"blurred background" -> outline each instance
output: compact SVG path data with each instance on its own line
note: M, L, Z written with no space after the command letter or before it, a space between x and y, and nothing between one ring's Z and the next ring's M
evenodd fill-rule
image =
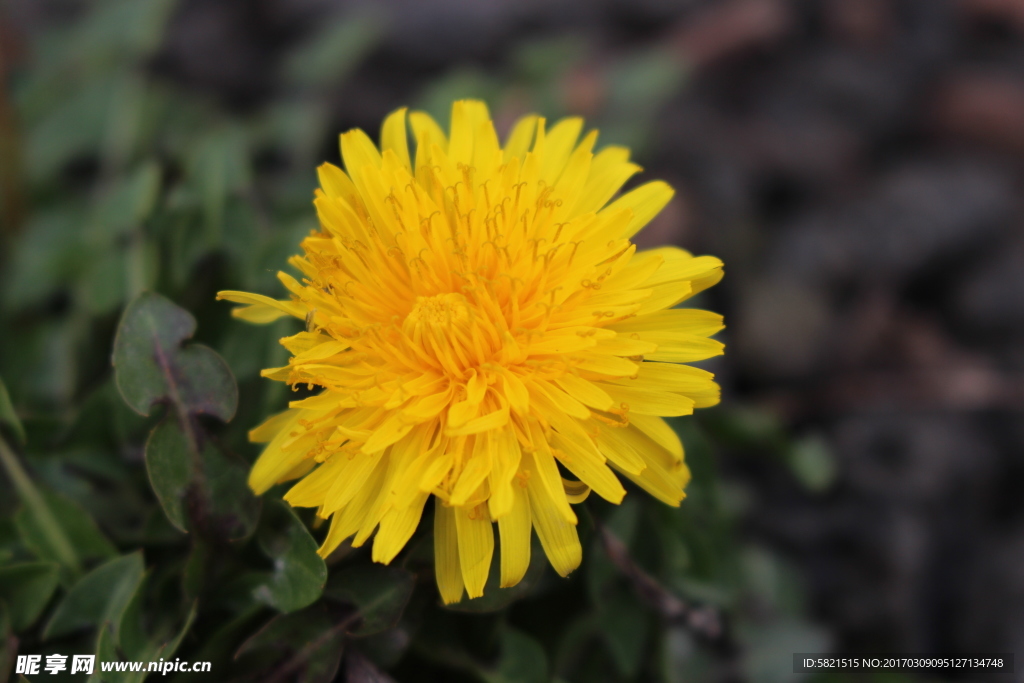
M1019 195L1024 175L1024 0L1009 0L235 0L2 0L0 6L0 373L31 436L25 457L35 478L81 504L119 548L147 547L147 562L174 564L175 539L146 531L155 505L139 460L147 423L123 407L110 382L109 351L122 305L143 289L156 289L197 315L201 339L224 355L242 387L241 409L222 437L249 458L244 432L287 400L285 388L258 378L259 368L282 364L287 322L256 329L234 321L212 295L223 287L281 295L274 274L315 222L311 199L317 163L338 162L337 133L358 126L376 135L384 115L406 104L446 121L453 98L487 100L501 133L521 114L582 115L602 132L599 142L630 145L648 180L662 177L678 190L672 204L637 238L642 247L668 243L724 258L727 277L697 303L726 315L726 356L709 365L724 386L723 405L678 422L696 478L680 512L631 495L622 509L592 508L628 545L637 563L680 598L721 611L729 637L713 639L665 619L622 585L595 540L569 587L547 581L497 616L452 616L432 603L379 664L398 680L534 680L486 677L424 636L423 623L487 661L489 649L471 634L488 619L508 622L532 639L522 658L545 657L546 675L569 681L791 680L793 652L1024 652L1024 219ZM16 545L7 520L0 527L0 548ZM862 674L849 680L898 681L915 677ZM16 499L3 488L0 513L10 514Z

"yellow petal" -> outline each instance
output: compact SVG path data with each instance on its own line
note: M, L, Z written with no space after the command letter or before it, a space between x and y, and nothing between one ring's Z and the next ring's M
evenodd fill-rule
M722 342L704 337L668 332L648 332L638 333L642 340L655 344L657 349L644 355L647 360L675 363L682 363L703 360L723 354L725 346Z
M417 167L421 166L431 146L436 145L444 152L448 147L447 137L434 119L424 112L414 111L409 114L409 121L417 143L416 162Z
M451 134L447 152L450 159L457 164L471 165L474 160L474 148L476 143L480 141L479 136L482 124L490 121L490 116L486 106L483 102L474 100L461 100L453 103L451 114ZM483 142L488 145L493 142L484 138ZM496 149L496 136L494 140L494 149Z
M344 476L352 462L345 453L337 453L294 486L284 495L284 500L294 507L320 507L324 505L326 496L337 481L340 476Z
M413 168L411 162L408 144L408 136L406 124L406 118L407 108L403 107L390 114L385 120L382 126L381 139L381 151L390 150L394 152L405 168L412 172Z
M653 441L671 453L678 459L683 459L684 451L682 443L675 431L661 417L641 415L630 415L630 425L641 431Z
M602 426L596 440L598 446L601 452L614 467L621 472L633 474L639 474L647 466L644 457L633 447L632 443L623 438L624 427L606 427ZM631 414L630 419L634 418Z
M284 429L288 428L297 417L297 411L286 410L271 417L249 432L248 437L251 443L266 443L270 441Z
M250 322L261 323L271 322L285 315L290 315L302 319L306 314L306 309L300 304L289 301L279 301L263 295L239 291L225 290L217 293L217 299L230 301L236 303L251 304L245 308L236 309L231 313Z
M625 208L632 210L632 218L622 235L616 237L630 238L646 225L667 205L674 195L674 190L666 183L662 181L654 181L645 184L627 193L605 208L602 212L614 212Z
M600 210L614 196L630 177L642 169L641 167L629 161L629 150L622 147L608 146L595 156L591 164L587 181L583 192L578 199L573 211L577 214Z
M458 552L463 580L469 597L474 598L482 596L490 568L494 547L494 541L492 524L485 505L479 505L472 507L453 507L458 537Z
M351 177L358 188L358 179L367 167L379 169L382 163L382 159L379 151L367 135L361 129L354 129L340 135L342 155L347 173Z
M554 184L562 172L580 134L583 124L583 119L578 117L570 117L561 120L547 133L544 151L544 160L541 169L541 178L549 185Z
M287 450L283 449L284 444L295 439L292 433L301 414L299 411L289 411L293 413L290 420L282 423L282 428L268 444L255 463L250 473L248 481L249 485L258 496L282 480L282 477L291 471L308 456L308 451L315 441L315 435L302 437Z
M514 125L504 147L504 160L506 164L514 158L524 159L534 139L539 117L535 115L529 115L518 120Z
M635 378L618 378L607 380L611 384L643 391L666 391L683 394L694 401L694 407L701 408L717 404L720 397L720 387L714 381L714 375L707 371L689 366L672 363L645 362L641 365Z
M604 411L615 407L615 403L609 395L596 384L575 375L567 374L555 380L555 383L574 399L588 406Z
M422 514L423 507L428 497L428 493L417 493L411 502L403 508L392 508L382 517L379 530L374 540L372 559L376 562L389 564L405 545L416 529Z
M567 499L571 504L579 504L585 501L590 496L591 488L584 483L579 481L574 481L563 478L563 486L565 490Z
M551 497L540 477L528 476L537 472L532 462L533 455L524 453L524 469L528 475L527 484L533 524L546 554L553 567L560 576L566 576L579 566L582 559L582 551L575 525L570 523L559 511L557 501Z
M536 423L531 423L531 437L538 450L527 460L527 451L523 450L521 470L525 469L530 471L529 477L534 477L547 490L547 496L554 508L569 524L573 525L577 524L577 518L567 501L556 461L547 438Z
M619 504L625 495L625 490L616 476L608 467L603 456L588 437L582 442L578 438L556 435L552 442L556 457L566 468L603 498L613 503Z
M603 387L613 399L631 413L671 417L692 414L695 402L685 395L645 388L608 383L604 383Z
M447 506L439 499L435 498L434 537L435 575L444 604L451 604L461 601L464 590L464 584L460 565L459 546L455 509Z
M491 453L487 446L488 439L483 436L470 437L465 448L470 452L466 454L467 462L465 467L459 476L452 490L450 504L458 506L465 505L470 498L475 494L480 486L486 479L491 470Z
M349 201L357 195L356 188L346 173L341 168L329 163L325 163L317 168L321 188L327 196L343 199Z
M318 552L322 557L326 557L345 540L357 532L364 523L374 501L380 493L386 468L379 461L374 470L352 500L342 511L334 513L328 534ZM320 516L327 516L321 510Z
M498 520L500 543L500 587L509 587L518 584L524 576L530 564L532 517L528 493L523 482L516 480L512 485L513 504L509 513Z
M488 435L492 453L491 458L492 465L488 478L490 491L489 508L491 518L499 521L511 512L514 504L513 495L515 485L513 479L518 469L521 459L521 450L518 442L510 429L500 429Z
M333 457L341 458L343 463L340 467L344 468L341 475L337 477L326 495L323 505L326 512L331 513L342 508L352 501L365 486L371 475L376 469L382 457L381 453L369 454L358 452L339 454Z

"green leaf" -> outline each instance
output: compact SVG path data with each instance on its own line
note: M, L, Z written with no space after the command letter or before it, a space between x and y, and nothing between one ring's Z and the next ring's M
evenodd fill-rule
M256 528L260 516L261 500L254 495L248 484L248 465L239 457L224 451L207 442L202 452L203 474L201 483L202 505L198 509L197 520L207 532L217 537L233 541L248 538Z
M58 288L68 283L80 268L83 234L81 217L85 211L77 202L63 202L59 205L34 208L33 214L28 218L14 241L12 253L4 259L6 271L2 296L4 303L12 309L21 310L44 305L46 299Z
M59 566L53 563L43 562L26 562L0 567L0 598L8 607L11 627L16 631L21 631L32 625L38 618L50 600L59 582Z
M42 514L35 506L26 504L14 515L15 525L24 544L41 560L57 562L62 565L62 582L76 577L81 568L80 563L109 558L117 554L116 548L99 529L89 514L78 504L58 494L42 491L38 494L46 514Z
M82 629L89 628L108 621L118 621L142 582L144 569L142 552L135 553L115 558L98 567L87 574L74 585L57 608L43 632L44 639L58 637Z
M135 410L146 416L156 402L169 402L175 407L153 431L146 447L147 470L154 490L171 523L183 531L193 527L210 536L227 540L247 538L255 527L259 512L259 501L247 486L247 466L243 461L224 452L207 437L194 415L207 413L228 422L237 409L238 391L234 378L223 359L213 351L200 345L182 346L182 342L193 335L196 324L191 315L160 295L145 292L135 299L125 311L114 344L115 379L124 401Z
M506 626L501 633L501 654L495 671L482 671L482 676L487 683L544 683L548 681L547 660L543 647L532 638L520 631Z
M645 653L650 623L648 612L633 593L618 590L609 595L604 596L599 608L598 620L610 653L621 673L627 678L632 679L637 675Z
M22 445L26 442L25 431L11 401L9 394L1 377L0 380L0 428L6 428L14 435L17 442ZM2 429L0 429L0 435L2 435Z
M25 154L26 170L30 178L35 181L49 180L69 161L97 149L101 143L116 83L116 77L90 79L83 81L76 91L64 94L58 101L58 106L33 122L27 137Z
M327 577L327 567L317 552L318 545L305 526L286 503L275 499L268 499L263 509L263 517L257 538L262 551L273 561L274 569L254 592L256 598L282 612L292 612L305 607L316 601L322 594Z
M93 11L77 24L75 38L72 45L76 52L88 55L98 55L105 59L141 59L153 52L159 45L167 19L176 5L177 0L113 0L95 5Z
M149 661L155 661L161 659L166 660L170 660L180 647L185 637L190 630L195 620L198 613L198 602L193 602L190 611L181 628L174 637L158 646L150 657ZM136 679L141 681L143 677Z
M105 662L132 661L141 661L146 663L164 661L171 662L175 653L194 623L197 613L197 603L193 602L189 613L180 629L168 640L161 643L158 639L142 640L133 648L122 647L118 641L119 634L124 635L130 631L129 624L123 622L119 628L115 628L114 622L107 622L101 630L97 645L97 660ZM101 672L98 666L96 672L89 679L90 683L102 681L106 683L140 683L148 677L149 671ZM166 672L160 672L161 676L166 676Z
M242 680L294 680L306 683L331 683L337 674L345 645L345 628L350 623L337 608L322 603L302 611L276 617L239 647L236 657L242 667L254 672L252 679L244 678Z
M174 416L167 416L154 429L146 445L146 462L151 484L169 519L178 528L186 532L192 525L208 536L228 540L239 540L250 536L259 518L260 500L254 496L247 483L247 467L243 461L222 451L193 426L191 437L203 440L194 447Z
M380 40L382 33L379 21L372 15L353 16L348 12L343 19L325 26L319 33L287 57L283 76L290 83L311 88L331 87L347 76Z
M239 126L226 126L213 131L197 140L189 155L187 172L190 183L200 197L206 231L206 244L208 248L220 248L223 238L225 208L229 194L241 192L251 185L250 141L247 132Z
M234 665L234 655L247 634L251 634L259 620L265 613L265 607L255 606L234 617L220 620L212 633L204 636L197 651L193 650L190 658L194 661L210 662L212 671L224 672ZM191 681L201 683L209 681L209 674L204 672L183 672L174 678L175 683L185 683Z
M81 561L73 545L52 506L35 485L21 465L17 457L0 434L0 460L24 505L15 516L15 525L23 542L40 557L44 559L54 559L62 565L69 576L76 576L81 570Z
M194 335L196 323L192 315L159 294L146 291L129 304L121 320L114 343L113 362L117 386L127 404L142 415L149 415L154 403L169 401L175 405L181 415L196 414L212 415L226 422L232 418L237 408L238 393L234 378L223 359L211 349L196 343L182 348L182 343Z
M107 246L126 231L134 228L151 215L159 193L161 178L160 166L151 160L141 165L130 174L119 180L108 189L97 204L90 224L89 235L90 241L97 245Z
M194 463L183 435L172 419L165 419L154 428L147 441L145 449L145 459L150 483L169 521L180 531L187 532L186 497L194 475Z
M324 591L326 597L355 607L357 618L346 631L351 635L366 636L392 628L399 620L412 593L415 583L414 576L407 570L374 564L366 566L350 566L333 575Z
M606 128L610 131L605 139L637 149L644 147L649 141L650 131L655 128L651 124L661 108L684 85L686 73L677 56L661 48L635 51L623 59L617 60L608 71L607 83L608 97L606 117L607 125L602 126L602 134Z
M811 435L798 440L791 445L786 454L788 462L794 474L806 488L812 492L819 493L828 489L836 479L838 467L834 455L826 442L821 436Z
M7 607L3 600L0 600L0 676L5 675L14 669L14 660L16 653L17 640L13 635L10 615Z
M197 611L197 604L194 600L181 628L144 610L145 596L143 588L145 581L143 576L133 587L125 585L124 598L109 607L100 626L96 649L99 661L131 661L154 662L171 658L194 621ZM97 672L88 680L124 683L139 683L147 677L149 671L133 672ZM156 621L155 635L148 634Z

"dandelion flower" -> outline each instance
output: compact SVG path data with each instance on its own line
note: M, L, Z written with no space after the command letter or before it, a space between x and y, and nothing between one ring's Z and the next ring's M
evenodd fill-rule
M616 472L666 504L678 506L689 478L681 442L662 417L686 415L720 400L712 373L682 364L722 354L723 344L709 338L723 327L721 315L674 306L722 279L722 261L669 246L638 253L630 239L668 203L674 191L664 182L649 182L615 198L625 182L639 170L623 147L609 146L594 154L596 130L581 137L582 119L565 118L549 129L537 115L520 119L502 146L483 102L454 102L448 136L428 114L398 110L384 120L380 149L358 128L340 136L344 168L322 164L314 202L321 226L301 243L303 254L289 259L303 279L278 273L291 298L286 301L238 291L219 292L219 298L245 305L232 313L249 322L266 323L289 315L305 321L305 330L280 340L292 355L287 366L262 371L267 378L321 389L251 431L251 440L267 443L248 480L258 494L281 482L299 479L284 497L292 506L313 507L332 522L320 551L325 557L347 538L357 547L373 537L372 559L387 564L401 551L417 527L429 497L434 499L434 544L438 587L446 604L482 595L494 553L497 524L501 586L518 584L529 565L533 530L555 570L564 577L581 563L573 506L591 493L618 504L626 492ZM408 129L416 143L410 154Z

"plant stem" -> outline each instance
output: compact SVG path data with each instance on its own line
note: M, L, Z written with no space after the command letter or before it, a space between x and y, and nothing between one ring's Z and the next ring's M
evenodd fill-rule
M61 562L76 576L81 572L81 563L73 546L45 500L20 463L14 452L0 435L0 459L22 502L35 517L42 532Z

